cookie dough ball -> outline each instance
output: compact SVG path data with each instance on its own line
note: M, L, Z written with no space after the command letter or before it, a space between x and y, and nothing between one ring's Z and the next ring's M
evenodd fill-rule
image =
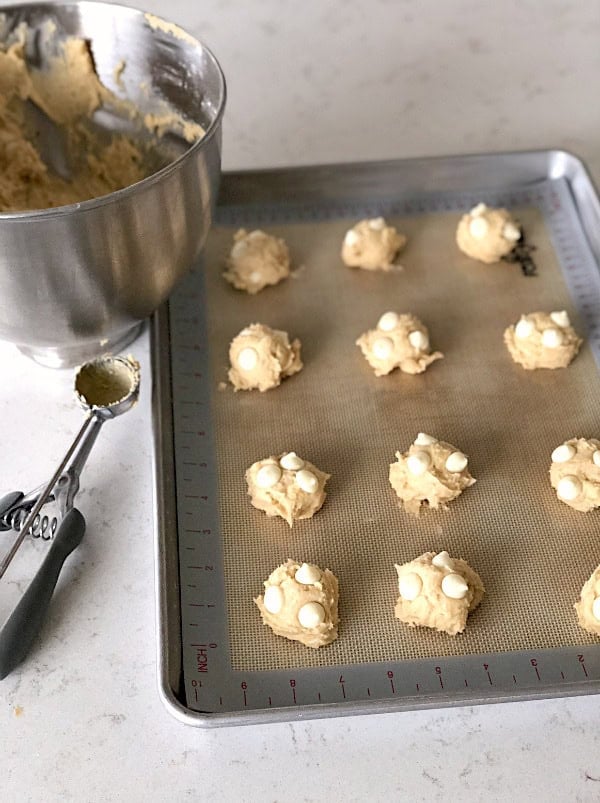
M272 456L255 462L246 472L245 476L252 505L270 516L281 516L292 527L295 520L311 518L322 506L326 498L325 485L330 476L299 456L294 452L288 452L277 456Z
M329 569L322 570L314 564L296 562L288 558L286 563L275 569L264 583L265 592L254 600L260 611L263 623L271 628L275 634L291 640L298 641L307 646L315 649L331 643L338 637L338 580Z
M600 636L600 566L598 566L584 585L581 591L580 600L574 604L580 626L591 633Z
M475 480L467 469L468 457L455 447L424 433L419 433L415 441L405 453L396 452L397 462L390 465L389 480L392 487L408 512L418 516L422 502L427 502L431 508L445 507L446 503L457 498L464 489L474 484Z
M360 268L372 271L376 270L389 271L394 268L394 260L398 253L406 245L407 238L392 226L388 226L383 217L360 221L345 234L341 254L342 260L347 267Z
M373 368L376 376L386 375L396 368L410 374L423 373L431 363L444 357L441 352L430 352L429 335L427 329L416 316L409 314L399 314L390 311L381 316L376 329L370 330L359 337L356 343L369 363Z
M230 369L228 375L235 391L257 389L263 392L279 386L282 380L300 371L303 366L300 356L301 343L297 338L290 343L288 334L284 331L272 329L265 325L257 323L243 329L231 342L229 350Z
M541 368L554 369L567 367L577 354L583 341L571 326L567 312L563 310L549 313L535 312L523 315L517 323L508 327L504 333L504 341L514 361L529 371Z
M451 558L446 550L439 553L428 552L410 562L396 566L400 596L395 607L395 615L399 620L412 627L417 626L432 628L450 635L455 635L464 631L468 616L482 601L484 594L484 586L478 574L462 559Z
M552 453L552 462L550 470L550 479L552 487L556 490L557 497L566 504L579 511L587 512L600 506L600 440L594 439L574 438L558 446Z
M459 249L470 257L488 264L496 263L511 252L521 237L520 227L507 210L502 208L490 208L483 203L479 203L460 219L456 234L456 239Z
M250 294L256 294L268 285L275 285L290 275L290 258L288 248L284 240L270 235L260 230L248 232L243 229L239 229L234 236L234 243L227 262L224 278L237 289L245 291Z

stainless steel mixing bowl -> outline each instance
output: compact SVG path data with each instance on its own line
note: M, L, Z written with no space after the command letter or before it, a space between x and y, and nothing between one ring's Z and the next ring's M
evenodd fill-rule
M54 3L0 7L2 36L24 21L34 30L50 20L61 34L88 39L99 79L120 98L125 97L144 112L151 111L153 101L169 103L182 117L202 125L206 135L190 146L174 134L163 136L157 157L162 167L145 179L126 188L92 200L46 210L0 214L0 338L11 342L40 363L57 367L73 365L126 345L138 332L142 323L165 299L199 254L209 229L220 176L221 150L221 122L226 96L224 76L214 56L204 45L177 29L137 10L106 3L88 1L70 4ZM94 123L101 128L123 128L123 121L99 114ZM123 60L127 67L120 75L117 67Z

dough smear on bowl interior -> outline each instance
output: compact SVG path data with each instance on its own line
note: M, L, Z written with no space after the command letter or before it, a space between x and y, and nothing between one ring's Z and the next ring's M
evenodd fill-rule
M431 628L452 635L463 632L466 626L468 615L478 607L482 600L485 592L481 578L464 560L450 557L447 551L437 552L428 552L405 564L395 566L398 576L399 597L395 607L395 615L400 621L413 627L418 626Z
M424 372L431 363L444 357L440 351L430 352L429 331L418 318L411 314L398 314L390 310L381 316L375 329L369 330L359 337L356 342L366 359L373 368L376 376L386 375L398 367L404 373L417 374Z
M579 601L574 606L577 613L579 625L589 632L600 637L600 566L598 566L591 575L582 588Z
M256 322L243 329L232 341L229 348L230 369L228 375L231 383L236 391L257 389L263 392L279 386L282 380L300 371L303 365L300 355L301 343L297 338L290 342L288 334L281 330L272 329L268 326Z
M407 512L418 515L422 504L427 502L431 508L445 507L447 503L455 499L467 488L474 484L475 480L468 471L468 457L454 446L425 433L421 432L406 452L396 452L397 461L391 464L389 470L389 481Z
M270 516L280 516L292 527L295 520L311 518L322 506L326 497L325 485L330 476L299 456L292 451L259 460L252 464L246 472L246 480L252 505Z
M237 289L245 291L250 294L255 294L270 285L275 285L290 275L290 257L288 248L284 240L268 234L260 230L255 230L248 232L244 229L239 229L234 236L234 242L227 263L226 269L222 276Z
M300 563L290 560L275 569L264 583L264 593L254 600L261 614L263 622L277 635L298 642L315 649L332 643L338 636L338 605L339 589L337 577L328 569L322 570L317 565L304 562Z
M372 271L378 270L389 271L395 268L394 261L399 252L403 249L407 241L406 235L401 234L392 226L388 226L383 216L378 218L361 220L348 231L344 238L341 253L342 260L346 266L353 268L359 268Z
M521 228L506 209L489 207L483 203L479 203L460 219L456 234L456 240L459 248L468 256L479 261L489 264L497 263L511 252L521 238Z
M136 183L153 171L148 162L146 150L130 137L117 133L97 135L90 123L93 114L103 107L130 124L135 120L140 132L161 135L150 115L143 116L133 103L119 98L103 85L97 76L88 41L76 37L60 38L58 28L48 20L36 28L29 28L25 22L18 25L0 45L0 213L44 209L76 203L108 194ZM35 141L35 125L30 122L30 105L37 107L56 127L56 139L61 139L68 166L65 175L59 175L44 161ZM205 133L199 125L184 120L170 108L163 116L169 121L169 130L177 129L190 144ZM35 49L37 62L30 64L30 54ZM122 61L115 68L126 69L126 62Z
M523 315L517 323L508 327L504 333L504 341L513 360L528 370L566 368L576 356L583 341L577 334L571 325L568 314L565 310L549 312L535 312Z
M576 510L583 512L588 512L600 506L600 439L573 438L556 447L552 452L550 474L551 485L556 491L558 499Z

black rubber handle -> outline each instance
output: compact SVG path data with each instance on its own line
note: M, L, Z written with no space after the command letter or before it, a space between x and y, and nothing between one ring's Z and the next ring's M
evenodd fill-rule
M6 495L0 499L0 519L15 505L19 502L24 498L24 493L17 491L16 492L12 492ZM2 526L0 529L4 529Z
M65 559L82 541L85 531L85 519L77 509L72 509L63 520L52 541L48 552L30 585L0 632L0 680L4 678L16 668L26 656L42 627L52 595Z

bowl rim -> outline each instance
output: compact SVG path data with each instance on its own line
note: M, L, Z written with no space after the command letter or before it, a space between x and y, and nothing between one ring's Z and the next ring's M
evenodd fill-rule
M190 158L207 143L214 138L219 130L227 99L227 86L225 76L219 62L209 47L182 26L159 15L132 6L100 0L67 0L52 3L40 2L26 2L0 6L0 15L33 7L43 10L45 6L103 6L117 9L135 16L142 15L147 19L147 14L167 25L175 25L207 55L219 79L220 99L215 116L203 135L193 143L179 156L157 171L132 184L110 193L70 204L33 210L26 210L7 212L0 212L0 222L12 220L30 221L70 215L114 203L153 185L165 178L178 169L181 164Z

